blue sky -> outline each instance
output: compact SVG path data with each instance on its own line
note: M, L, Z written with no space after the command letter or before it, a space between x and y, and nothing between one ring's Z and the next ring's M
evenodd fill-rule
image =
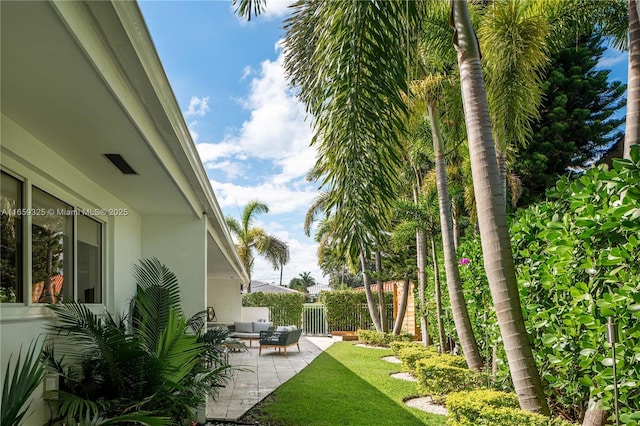
M305 181L306 174L315 161L315 151L309 147L311 133L304 109L287 86L282 65L281 49L277 45L283 35L282 20L291 1L278 0L269 2L267 13L248 23L234 16L230 1L141 1L140 6L161 59L224 214L239 218L241 210L251 200L257 198L269 205L270 212L258 218L257 225L290 243L291 261L284 269L283 283L288 284L291 279L306 271L320 282L326 282L317 264L316 247L313 239L305 236L302 229L305 214L317 193L316 186ZM268 263L257 258L252 279L278 283L280 276Z
M305 214L317 193L316 187L305 180L306 173L315 162L315 150L309 147L311 133L303 107L295 98L293 91L287 85L282 65L282 53L278 44L283 36L282 21L292 0L269 0L265 14L247 23L234 15L230 1L161 1L141 0L140 6L176 97L183 112L224 214L237 217L248 201L257 198L269 205L270 212L259 217L257 224L290 244L291 261L284 269L283 283L288 284L290 279L308 270L318 282L326 282L317 264L316 247L313 239L305 236L302 229ZM609 78L627 82L627 54L609 49L601 60L600 67L613 70ZM266 261L257 258L252 279L279 283L279 274Z

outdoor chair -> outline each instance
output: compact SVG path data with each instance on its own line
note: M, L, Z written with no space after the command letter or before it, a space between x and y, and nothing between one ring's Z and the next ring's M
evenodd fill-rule
M294 345L296 345L300 353L299 340L303 330L294 326L290 326L288 327L278 327L278 329L271 331L260 331L260 343L259 356L261 353L262 349L271 347L275 349L276 347L280 352L280 349L284 349L284 355L287 356L287 347Z

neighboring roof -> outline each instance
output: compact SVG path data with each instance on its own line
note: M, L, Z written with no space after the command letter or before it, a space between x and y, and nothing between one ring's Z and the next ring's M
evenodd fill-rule
M331 291L332 287L326 284L315 284L315 285L308 287L307 290L309 294L316 295L323 291Z
M294 290L287 287L271 284L260 281L251 281L251 289L252 293L262 292L267 293L301 293L298 291Z

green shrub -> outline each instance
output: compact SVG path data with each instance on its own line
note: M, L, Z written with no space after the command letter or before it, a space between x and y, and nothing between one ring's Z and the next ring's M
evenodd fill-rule
M416 342L410 341L412 342L404 341L392 341L389 345L389 346L394 354L394 355L398 357L399 355L400 350L406 348L421 347L425 348L424 347L421 342Z
M429 358L420 360L416 362L415 373L417 380L417 389L420 394L428 395L437 400L454 391L473 389L480 387L482 381L482 377L478 372L452 365L451 362L458 362L455 356L449 355L440 355Z
M321 292L318 300L326 306L326 315L329 331L355 331L359 329L369 329L373 326L367 305L365 292L361 291L347 290L339 290L341 291ZM387 324L393 324L393 292L385 292L385 301L387 317Z
M411 342L413 338L410 334L403 334L395 335L391 333L387 333L379 332L371 330L363 330L361 329L357 331L358 339L360 343L375 346L389 347L391 342L398 341Z
M516 394L483 389L479 390L455 392L448 395L446 399L447 408L449 413L447 424L451 426L510 426L514 425L523 426L568 426L572 424L560 419L547 417L519 409L518 400Z
M295 325L298 327L302 327L302 312L305 299L304 294L298 293L270 293L259 292L255 293L250 293L243 295L243 306L248 307L268 307L270 311L270 319L275 326L280 326Z
M427 359L439 355L435 347L431 346L427 347L423 346L405 346L399 350L397 357L401 360L403 370L415 375L416 362L422 359Z

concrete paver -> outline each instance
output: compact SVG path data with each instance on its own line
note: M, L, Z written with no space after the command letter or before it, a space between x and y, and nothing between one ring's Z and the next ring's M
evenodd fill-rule
M258 356L259 347L248 348L247 352L230 353L229 363L235 368L239 368L225 387L221 389L215 401L209 397L206 410L207 420L227 420L236 421L259 402L271 393L279 386L298 373L335 341L329 337L321 337L301 336L300 341L300 353L295 346L287 350L287 357L284 356L284 352L271 349L263 350L262 355Z

